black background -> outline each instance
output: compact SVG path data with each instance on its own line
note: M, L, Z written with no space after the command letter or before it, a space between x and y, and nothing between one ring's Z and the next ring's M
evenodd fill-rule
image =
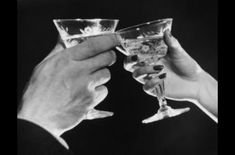
M33 69L50 51L56 44L58 33L52 21L55 18L116 18L120 20L117 29L157 19L169 17L174 18L172 33L179 41L188 53L210 74L217 80L217 0L158 0L130 1L126 0L112 1L110 0L102 1L56 0L18 0L17 10L17 47L18 53L17 60L18 85L17 90L18 104L19 104L25 84L29 79ZM110 68L112 76L111 80L106 85L109 89L109 96L96 108L98 109L114 111L115 115L109 118L90 121L84 121L72 130L64 134L63 137L67 142L75 154L98 154L111 155L142 154L147 155L158 154L162 155L181 154L195 155L200 154L217 154L217 124L213 122L210 118L194 105L188 102L182 102L168 101L169 105L176 108L181 107L190 107L191 111L180 116L145 125L140 123L143 119L153 115L157 111L158 107L156 99L144 93L141 84L132 79L131 74L125 71L122 64L125 56L117 51L117 62Z

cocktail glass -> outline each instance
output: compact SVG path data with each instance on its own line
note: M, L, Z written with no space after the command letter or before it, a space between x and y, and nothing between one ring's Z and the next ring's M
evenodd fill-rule
M103 35L109 33L113 33L115 30L119 21L118 19L54 19L53 21L55 25L66 48L72 47L76 45L81 43L89 37L100 35Z
M162 19L149 22L133 26L119 30L116 33L121 43L121 46L116 48L122 53L129 56L133 55L137 55L139 60L137 61L150 65L157 65L160 59L162 59L167 53L167 46L164 41L163 37L164 35L164 31L168 30L171 31L173 18L165 18L167 19ZM165 96L165 89L164 80L159 78L159 82L152 91L158 99L159 107L158 112L154 115L142 121L144 123L148 123L179 115L186 112L190 110L190 108L186 108L174 109L167 105L167 102ZM149 74L148 77L154 78L158 78L157 74Z

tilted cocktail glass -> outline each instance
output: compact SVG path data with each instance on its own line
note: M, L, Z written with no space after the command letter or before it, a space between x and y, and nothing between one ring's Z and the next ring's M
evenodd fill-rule
M165 30L171 30L172 25L172 21L172 18L162 19L149 22L133 26L119 30L116 33L121 43L121 47L116 48L126 55L130 56L131 55L137 55L139 60L137 61L150 65L157 65L160 59L167 54L167 46L165 43L163 38ZM144 123L148 123L164 119L164 118L173 117L189 111L189 108L174 109L167 105L165 94L165 88L164 81L159 78L159 82L152 91L158 99L160 108L159 106L158 112L154 115L142 121ZM149 74L148 77L153 78L158 78L157 74Z
M64 43L65 47L65 48L69 48L81 43L85 41L87 38L105 34L110 33L114 33L116 28L119 21L118 19L54 19L53 21L58 31L62 41ZM89 110L87 114L85 119L89 119L88 120L92 119L105 117L107 115L111 115L112 112L97 110L93 108L93 109Z

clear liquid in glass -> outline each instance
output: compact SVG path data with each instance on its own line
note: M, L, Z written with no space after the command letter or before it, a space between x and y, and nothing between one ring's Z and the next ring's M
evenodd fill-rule
M136 39L130 39L122 40L122 45L128 55L138 55L138 58L139 62L143 62L150 65L154 65L158 62L160 58L164 57L167 53L167 46L164 41L163 39L163 35L154 35L156 36L146 37L139 37ZM154 115L142 121L144 123L149 123L163 119L176 116L186 112L189 111L189 108L174 109L167 105L167 103L165 97L165 90L164 79L159 79L158 78L159 82L155 87L155 88L151 90L158 99L160 108L159 108L157 113ZM155 78L159 76L155 74L154 74L150 74L152 75L146 75Z

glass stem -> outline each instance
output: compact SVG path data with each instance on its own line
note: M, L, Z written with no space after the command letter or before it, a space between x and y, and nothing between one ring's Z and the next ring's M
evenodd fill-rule
M163 97L159 98L159 103L160 107L164 108L165 107L167 106L167 103L164 95Z
M167 102L165 96L165 91L164 80L162 80L159 85L155 88L156 90L159 94L158 95L158 99L160 108L166 108L167 104Z

